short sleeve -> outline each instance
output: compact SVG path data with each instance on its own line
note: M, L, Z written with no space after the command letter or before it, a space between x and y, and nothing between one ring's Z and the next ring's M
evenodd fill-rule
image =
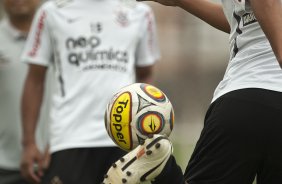
M51 38L48 29L48 25L47 18L48 14L45 8L41 7L37 12L33 20L33 22L29 33L27 39L24 50L23 51L21 59L23 62L40 65L47 66L51 63L52 54L51 43Z
M137 45L136 60L136 65L139 66L148 66L154 64L160 57L160 52L158 42L156 26L155 18L153 13L150 8L145 14L142 25L141 34L138 46Z

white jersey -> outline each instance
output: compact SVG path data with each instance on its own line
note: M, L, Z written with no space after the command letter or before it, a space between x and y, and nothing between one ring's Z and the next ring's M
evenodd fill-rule
M282 71L273 52L269 42L261 28L247 0L241 0L240 2L237 0L222 0L224 12L231 27L230 42L230 60L225 74L223 79L220 83L215 91L213 101L225 93L235 90L245 88L260 88L282 92Z
M129 1L115 0L58 0L45 2L37 13L28 40L22 59L25 62L46 66L52 65L50 58L54 57L55 61L57 89L53 95L53 105L51 109L51 152L53 152L65 149L87 147L99 147L116 146L106 133L104 122L104 114L107 103L114 93L124 86L135 82L135 66L151 66L159 57L159 50L156 38L156 29L154 16L150 8L146 4Z
M20 62L20 57L22 50L24 47L26 35L13 28L7 19L5 17L0 24L0 94L0 168L10 170L19 170L21 155L21 142L22 134L20 112L20 104L23 86L27 70L26 64ZM38 127L40 131L37 132L37 144L42 150L47 141L48 133L45 128L47 119L46 113L47 105L43 105L41 120Z

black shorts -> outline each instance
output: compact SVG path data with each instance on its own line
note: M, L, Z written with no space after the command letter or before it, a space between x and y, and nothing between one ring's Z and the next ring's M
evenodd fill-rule
M194 151L185 172L185 177L189 184L251 184L257 174L257 184L282 184L282 93L260 89L242 89L225 94L214 102L210 107L206 115L203 129Z
M126 153L126 152L116 147L104 147L100 148L84 148L70 149L56 152L51 155L51 161L50 166L44 175L42 184L100 184L103 180L104 176L107 172L111 165L113 163Z
M28 182L23 179L19 170L11 170L1 169L0 167L0 184L28 184Z

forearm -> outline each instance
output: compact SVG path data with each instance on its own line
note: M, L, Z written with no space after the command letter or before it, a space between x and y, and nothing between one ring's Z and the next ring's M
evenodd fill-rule
M260 24L262 29L266 35L270 43L278 61L282 69L282 5L281 0L250 0L251 5L255 15L257 19Z
M228 22L224 14L223 9L221 4L214 3L207 0L177 0L177 2L176 6L177 6L185 10L195 16L199 18L212 26L224 32L229 33L230 33L230 27Z
M23 138L22 142L24 146L31 144L36 144L35 137L36 126L37 124L38 118L40 114L40 109L43 97L44 85L44 83L40 81L35 80L35 78L32 74L28 73L26 81L24 87L22 98L21 109L22 122L23 132Z

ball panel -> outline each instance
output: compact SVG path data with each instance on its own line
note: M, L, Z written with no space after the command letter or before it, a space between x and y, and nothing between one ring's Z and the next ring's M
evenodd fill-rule
M154 100L158 102L162 102L166 101L166 98L163 92L157 88L151 85L145 84L141 84L140 87L143 91L145 93Z
M110 115L110 126L111 134L113 139L116 144L124 149L129 150L133 149L132 148L131 130L130 123L132 119L132 100L131 93L127 92L124 92L117 97L113 104L111 108Z
M137 113L138 113L144 109L152 105L155 105L153 104L144 98L139 95L138 96L138 106Z
M160 133L163 129L165 121L163 116L159 113L158 112L148 111L140 116L137 121L137 125L138 129L142 134L147 135L152 134L156 134Z

